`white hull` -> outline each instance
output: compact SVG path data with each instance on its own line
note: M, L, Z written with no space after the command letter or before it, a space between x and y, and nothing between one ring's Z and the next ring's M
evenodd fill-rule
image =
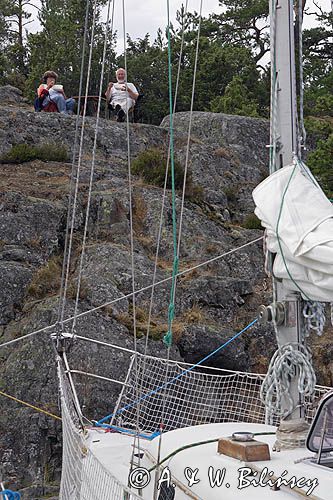
M183 450L161 465L157 478L163 477L167 485L168 471L172 474L172 481L175 485L175 500L193 498L207 500L226 500L245 499L262 500L274 497L278 500L294 498L307 498L321 500L331 500L333 496L333 470L312 465L308 462L294 463L298 460L312 455L304 448L278 452L271 451L275 441L275 435L266 435L255 438L268 444L270 449L271 461L247 463L217 453L217 442L211 443ZM123 485L127 485L133 446L133 436L105 432L92 429L89 433L88 444L90 450L97 460L106 469ZM255 433L262 432L275 432L275 427L259 424L237 423L223 423L202 425L170 431L163 435L160 455L161 459L182 446L201 441L229 436L234 432L247 431ZM274 491L268 486L256 485L260 478L260 473L265 467L271 472L272 482L283 475L284 471L288 471L284 478L289 479L293 477L300 483L306 483L303 487L290 489L290 487L282 485L279 491ZM159 437L152 441L140 440L140 449L146 453L138 466L148 469L155 465L158 452ZM154 486L156 475L155 470L151 475L150 483L141 490L142 499L150 500L154 498ZM209 472L214 477L220 473L224 478L220 486L210 484ZM248 476L245 467L251 467L258 472L255 477ZM190 485L189 480L197 469L195 477L199 481L195 484ZM316 479L319 481L317 486L312 482ZM137 495L139 490L133 490Z

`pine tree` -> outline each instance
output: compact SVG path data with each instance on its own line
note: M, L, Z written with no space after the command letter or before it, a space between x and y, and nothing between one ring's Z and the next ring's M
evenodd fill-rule
M28 45L30 52L30 70L27 84L30 94L34 91L43 73L47 70L56 71L59 75L59 83L63 84L67 95L77 95L79 90L80 72L85 27L86 2L79 0L42 0L41 9L38 16L42 28L40 32L28 35ZM105 27L100 20L100 13L101 7L105 1L99 0L97 9L95 30L92 43L93 47L91 74L89 92L95 95L98 91L102 61ZM92 2L90 2L88 16L88 29L86 45L84 76L86 77L87 73L88 55L91 41L93 12ZM108 37L107 58L107 65L114 62L115 56L112 48L113 42L113 36Z
M36 7L34 0L0 0L0 42L2 55L0 65L0 70L3 83L11 83L17 86L22 86L27 73L28 54L26 44L26 32L27 26L32 20L32 13L27 11L27 7Z

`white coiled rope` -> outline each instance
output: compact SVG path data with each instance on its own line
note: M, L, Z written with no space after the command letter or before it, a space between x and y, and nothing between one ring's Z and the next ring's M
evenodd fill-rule
M261 401L265 404L268 414L283 417L290 415L294 409L293 402L290 392L290 387L291 379L298 375L298 390L301 395L311 397L314 393L316 382L316 377L311 362L311 354L307 347L297 343L288 343L278 349L272 358L269 366L267 374L261 387L260 393ZM282 399L284 408L282 411Z

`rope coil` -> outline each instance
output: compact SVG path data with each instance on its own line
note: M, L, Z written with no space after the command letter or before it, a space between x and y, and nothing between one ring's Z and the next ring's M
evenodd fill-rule
M264 381L261 387L260 393L260 397L270 415L274 415L282 417L286 417L291 414L294 409L293 400L290 393L290 387L291 381L294 377L298 376L298 390L300 395L311 397L314 393L316 382L316 378L314 370L311 363L311 351L305 346L296 342L297 343L289 343L284 345L277 350L272 358ZM282 410L282 403L285 408Z

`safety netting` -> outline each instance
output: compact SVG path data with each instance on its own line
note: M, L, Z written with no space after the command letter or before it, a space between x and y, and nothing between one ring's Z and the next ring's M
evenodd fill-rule
M127 428L135 428L139 417L140 431L151 432L157 431L162 423L165 430L169 430L201 424L231 422L267 423L268 419L265 406L260 399L260 388L264 379L265 375L231 371L223 372L219 370L200 368L191 371L186 364L169 362L159 358L150 358L146 359L141 355L137 355L136 362L131 364L127 380L116 408L114 421L117 425ZM311 399L307 398L305 402L305 409L306 419L311 422L320 398L329 391L328 387L316 386L315 392ZM270 423L277 426L280 420L276 416Z

